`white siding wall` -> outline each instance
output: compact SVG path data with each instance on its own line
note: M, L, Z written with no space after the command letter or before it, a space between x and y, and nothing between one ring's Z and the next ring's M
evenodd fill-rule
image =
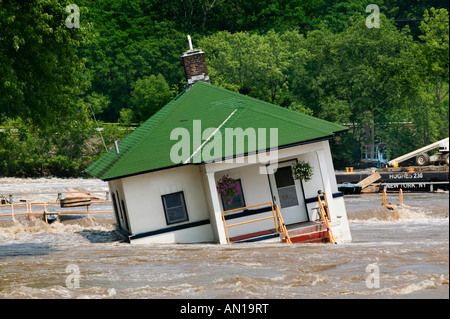
M332 198L332 209L334 213L335 218L331 225L333 229L336 239L340 238L340 243L347 242L351 242L352 238L348 222L348 219L345 206L344 197ZM328 159L327 164L327 172L330 177L330 186L333 193L337 193L338 189L335 174L334 166L332 160L332 156L328 141L326 142L322 142L325 156ZM337 226L333 226L334 223Z
M115 200L115 208L117 208L116 222L121 227L131 233L132 231L130 220L127 209L126 205L127 205L124 191L123 190L122 180L116 180L110 181L108 183L111 194L114 194L114 196L111 195L111 200ZM123 205L122 203L123 200ZM125 205L125 210L124 208Z
M348 224L347 216L343 197L333 198L332 194L336 194L339 193L335 176L331 153L328 140L318 143L317 149L312 152L300 155L298 160L308 161L313 168L313 178L307 182L303 182L305 195L305 199L313 198L318 196L318 190L327 191L327 201L330 208L330 213L332 221L331 225L335 236L341 242L351 242L351 236ZM307 205L310 220L317 220L319 217L318 202L314 202ZM320 163L319 156L324 157Z
M172 226L180 225L194 222L209 219L208 207L206 202L205 191L203 185L203 181L199 166L189 165L169 169L125 178L122 181L124 191L133 235L161 229ZM213 241L214 238L210 224L198 227L190 228L174 232L177 234L161 234L148 239L149 241L166 242L204 242ZM167 225L161 195L183 191L189 220L188 221L175 224Z

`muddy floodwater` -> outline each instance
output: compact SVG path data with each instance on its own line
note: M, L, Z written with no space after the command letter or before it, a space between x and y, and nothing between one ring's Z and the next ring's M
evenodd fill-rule
M404 208L388 211L381 207L381 194L345 196L345 200L353 241L348 244L293 244L255 243L226 245L208 244L159 244L131 245L123 241L114 230L114 214L94 214L89 218L78 216L47 224L40 219L28 220L24 215L12 222L10 217L0 217L0 298L238 298L449 298L449 192L431 193L404 193ZM96 180L70 179L34 179L0 178L0 195L17 193L13 199L54 201L58 192L99 190L107 191L106 183ZM388 194L388 201L398 202L397 194ZM0 214L7 214L9 209L1 209ZM102 209L113 210L107 203Z

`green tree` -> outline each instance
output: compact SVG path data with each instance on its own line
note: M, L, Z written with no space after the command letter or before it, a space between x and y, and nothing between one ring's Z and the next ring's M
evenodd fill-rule
M423 42L419 49L423 55L424 62L425 66L424 70L427 81L433 85L436 99L440 104L449 92L448 88L449 78L449 18L448 11L444 9L439 9L431 8L430 11L425 10L424 19L420 25L420 29L423 33L419 37ZM444 84L446 83L446 91Z
M294 101L289 92L289 80L294 68L301 68L304 62L307 53L302 47L304 40L303 36L296 31L287 31L281 34L273 31L261 35L245 32L232 33L224 31L202 38L198 45L205 51L210 76L214 84L225 87L235 87L241 93L263 100L284 106L288 106Z
M119 123L126 125L129 125L133 122L134 118L134 113L132 109L124 108L123 107L120 111Z
M420 82L413 49L413 40L406 30L400 31L381 14L380 28L367 28L365 24L365 16L356 15L351 25L341 33L334 35L325 30L317 31L308 34L307 41L312 41L309 48L320 42L319 51L313 49L314 59L311 60L312 66L307 66L311 82L309 78L296 88L296 94L301 95L302 89L306 87L306 92L310 92L317 100L314 109L316 115L323 115L325 119L342 121L347 119L365 131L356 132L359 136L364 137L363 142L374 145L379 136L376 131L376 125L387 122L387 115L397 110L409 99L418 94L417 80Z
M139 79L136 81L133 92L131 94L131 102L140 121L145 121L152 115L169 102L172 96L172 93L167 83L162 75L158 74L157 76L153 75Z
M91 116L93 112L95 114L100 114L106 110L109 106L111 102L109 97L106 95L95 92L93 92L89 94L80 99L79 104L82 104L85 111L87 113Z
M89 84L83 62L76 54L78 46L87 39L88 24L82 23L80 28L67 28L65 23L68 13L64 10L71 1L62 1L52 0L44 1L32 0L24 1L2 0L0 6L0 117L21 117L37 124L52 123L60 119L72 115L77 112L73 97L82 94Z
M96 1L90 1L84 0L79 3L88 8L88 12L83 16L84 20L92 23L94 36L93 41L79 48L78 55L86 59L86 64L92 75L92 86L89 90L104 95L109 99L110 105L99 116L99 120L116 122L121 109L130 105L131 95L135 83L138 79L155 74L162 74L171 86L176 85L184 78L181 57L182 52L186 50L186 35L181 33L175 28L175 24L169 14L164 19L165 5L158 6L159 1L118 0Z
M424 18L419 27L418 41L414 45L415 56L418 69L415 74L420 77L416 80L416 84L420 89L419 94L412 97L405 105L410 111L407 117L414 123L414 128L410 134L414 139L410 142L410 146L409 150L428 144L448 136L449 124L449 42L449 26L448 11L444 9L437 9L433 8L424 11Z

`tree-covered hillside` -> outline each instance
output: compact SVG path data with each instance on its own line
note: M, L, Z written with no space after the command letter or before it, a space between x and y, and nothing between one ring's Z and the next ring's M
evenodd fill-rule
M66 26L72 12L65 9L73 1L47 0L0 0L0 176L82 176L84 168L101 155L118 138L123 138L130 130L131 123L138 125L186 88L181 56L188 48L186 36L191 35L195 47L204 50L212 83L253 97L348 126L350 130L332 142L336 168L359 165L361 145L383 143L389 146L391 158L448 136L449 124L449 22L447 1L428 0L354 0L344 1L322 0L259 0L251 1L229 0L81 0L76 3L79 9L79 28ZM366 11L368 4L375 4L379 10L379 27L368 27L373 21L371 10ZM97 124L104 129L101 136L96 128Z

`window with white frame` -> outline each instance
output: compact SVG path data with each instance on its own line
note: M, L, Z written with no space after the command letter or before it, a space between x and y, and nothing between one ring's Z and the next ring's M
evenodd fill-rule
M184 195L183 191L179 192L169 194L162 195L162 199L167 225L188 221L188 216L185 201Z

